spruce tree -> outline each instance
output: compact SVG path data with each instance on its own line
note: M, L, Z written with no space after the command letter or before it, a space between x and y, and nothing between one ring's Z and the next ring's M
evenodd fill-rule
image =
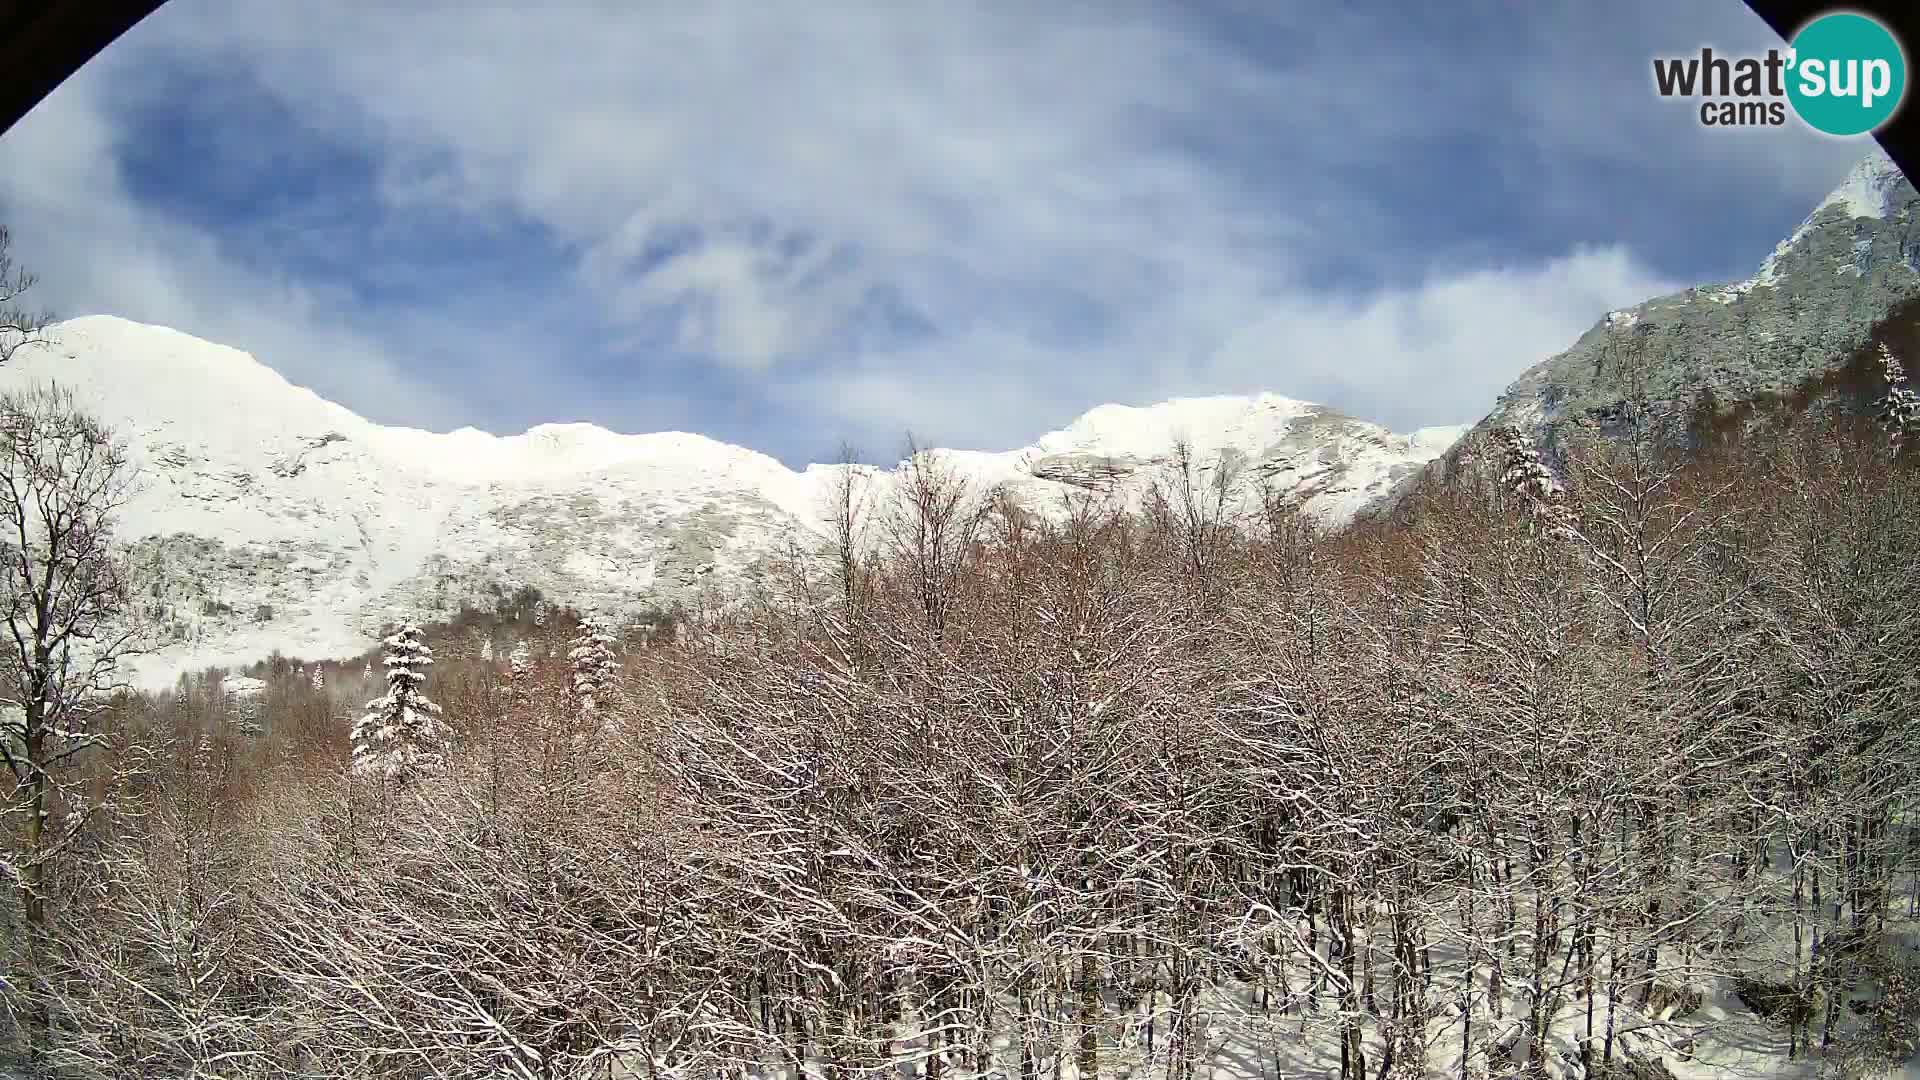
M1888 388L1887 393L1880 401L1881 423L1887 431L1896 453L1911 436L1920 435L1920 395L1912 387L1903 364L1883 343L1878 349L1880 365Z
M384 641L388 693L368 703L367 709L352 732L353 766L355 773L403 782L438 769L444 754L447 734L440 707L422 694L427 669L434 660L419 628L410 623Z
M583 716L589 719L598 719L610 701L617 664L614 658L613 639L592 618L582 620L570 649L569 656L572 673L572 690Z
M1503 487L1524 500L1529 515L1542 524L1549 535L1564 538L1571 535L1563 488L1543 461L1531 438L1519 428L1512 425L1502 425L1490 434L1498 456L1497 466L1501 472L1500 480Z

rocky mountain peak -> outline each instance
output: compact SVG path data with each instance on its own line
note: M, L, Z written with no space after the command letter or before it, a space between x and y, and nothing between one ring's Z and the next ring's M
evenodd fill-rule
M1533 366L1513 382L1475 431L1509 423L1530 431L1550 456L1576 431L1604 431L1629 395L1628 358L1640 373L1646 394L1667 424L1691 414L1703 401L1734 404L1787 393L1838 368L1865 343L1872 330L1896 305L1920 293L1920 194L1883 151L1876 149L1857 164L1747 280L1692 288L1607 314L1568 349Z

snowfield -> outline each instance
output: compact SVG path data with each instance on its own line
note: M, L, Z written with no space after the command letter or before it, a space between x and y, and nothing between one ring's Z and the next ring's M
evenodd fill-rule
M350 656L370 646L384 623L431 620L529 584L555 600L618 617L739 591L789 542L814 546L846 466L814 464L796 472L765 454L682 431L626 436L589 424L544 424L504 438L468 427L445 433L378 425L295 384L245 352L161 327L98 315L57 324L48 347L23 350L0 374L0 386L56 379L125 438L141 471L140 490L121 516L122 534L143 564L144 611L156 647L133 662L136 685L158 687L195 668L248 663L275 651L306 657ZM1306 402L1263 395L1178 399L1142 408L1106 404L1023 448L998 453L938 450L932 454L980 491L999 484L1037 513L1059 512L1069 491L1106 489L1135 502L1179 441L1187 440L1201 462L1233 465L1235 502L1250 505L1262 485L1290 495L1325 523L1340 524L1386 497L1396 482L1448 449L1463 427L1427 428L1405 436ZM859 469L867 505L883 506L899 470Z

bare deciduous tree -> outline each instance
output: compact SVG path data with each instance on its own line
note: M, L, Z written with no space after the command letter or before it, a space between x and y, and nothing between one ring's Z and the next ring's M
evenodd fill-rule
M992 505L970 489L964 477L936 451L920 447L909 437L906 456L899 473L898 486L886 527L889 550L905 575L923 614L925 631L937 637L943 632L948 612Z
M130 493L134 477L125 448L64 389L45 386L0 394L0 592L9 621L1 664L8 715L0 723L0 755L14 784L6 813L21 825L7 863L20 899L27 1038L37 1052L48 1022L43 967L48 916L48 867L79 835L89 808L84 792L62 788L78 756L101 741L95 723L116 683L117 667L132 640L127 572L113 545L114 517Z
M20 348L46 342L45 332L54 319L49 312L25 307L21 298L37 284L37 276L15 262L11 253L11 235L4 226L0 226L0 364L7 363Z
M107 428L81 409L67 390L47 387L0 394L0 554L6 560L0 588L9 619L5 664L7 701L19 712L5 723L6 745L0 748L20 796L15 811L25 817L25 847L16 868L27 923L44 923L43 868L77 821L54 828L50 816L58 771L100 738L91 725L117 683L117 666L129 651L133 631L126 618L130 590L124 565L113 547L113 519L131 492L135 476L124 447Z

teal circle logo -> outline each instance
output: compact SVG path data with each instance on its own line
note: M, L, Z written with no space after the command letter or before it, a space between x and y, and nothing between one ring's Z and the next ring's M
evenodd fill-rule
M1892 116L1901 103L1906 87L1906 60L1899 42L1887 28L1869 16L1839 11L1815 19L1802 28L1791 41L1787 93L1794 110L1808 125L1826 134L1846 137L1871 132Z

